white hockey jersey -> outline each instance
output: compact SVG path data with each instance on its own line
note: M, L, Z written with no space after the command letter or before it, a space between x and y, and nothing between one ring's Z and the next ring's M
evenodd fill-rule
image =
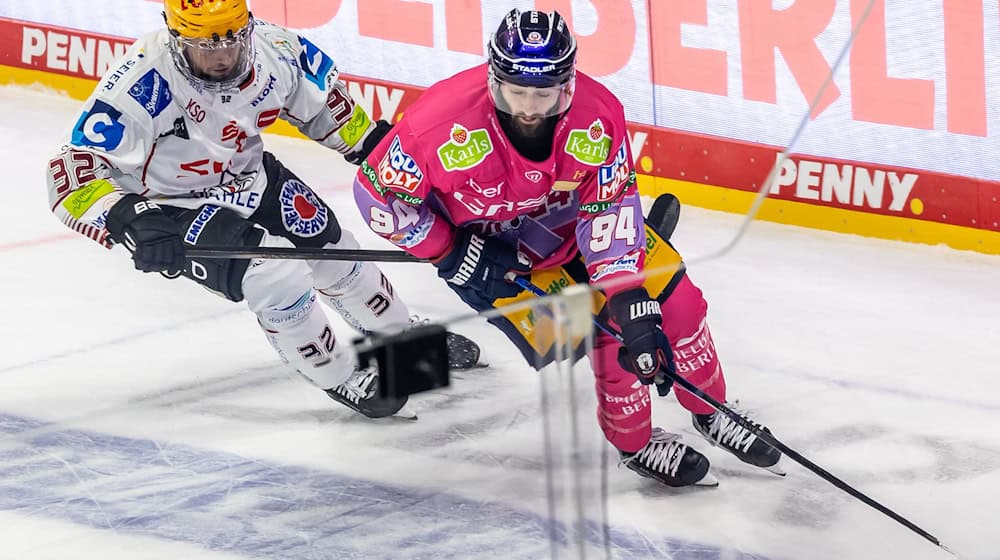
M256 209L266 182L261 166L263 151L261 132L281 117L308 137L345 155L358 148L374 126L366 111L351 98L333 60L310 41L286 29L257 20L254 29L255 64L250 76L237 88L219 92L203 91L177 71L167 45L169 35L166 29L143 36L106 73L86 103L84 111L75 124L65 145L49 163L48 180L50 208L64 224L104 245L112 245L104 225L108 209L125 193L138 193L165 204L190 208L209 202L234 209L246 217Z

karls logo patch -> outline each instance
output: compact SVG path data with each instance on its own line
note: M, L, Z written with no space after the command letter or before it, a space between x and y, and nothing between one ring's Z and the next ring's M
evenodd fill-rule
M302 46L301 52L299 56L299 63L304 75L306 79L315 84L320 91L325 91L328 82L327 78L334 66L333 60L315 45L306 39L300 36L299 41Z
M129 96L136 100L150 116L155 118L172 102L172 96L167 82L155 69L151 69L138 80L128 91Z
M612 163L600 167L598 171L598 201L602 202L614 200L629 186L635 182L635 174L631 167L631 163L627 155L626 145L623 141Z
M493 150L492 142L486 129L478 129L470 131L461 125L456 123L453 127L448 141L439 147L437 153L445 171L465 170L470 169L480 164Z
M397 191L402 191L413 194L423 179L423 173L415 161L410 155L403 151L398 136L395 136L392 141L388 150L381 160L378 167L378 182L386 189Z
M120 122L122 113L113 107L100 100L95 100L93 107L79 118L74 128L71 139L71 144L79 146L97 147L108 151L112 151L119 146L122 140L125 126Z
M610 153L611 138L605 134L605 128L601 120L597 118L588 129L574 129L570 131L564 151L581 163L589 165L600 165L605 161Z
M302 183L296 180L288 180L283 184L279 196L283 225L287 231L301 237L314 237L324 230L328 222L327 209L316 197L314 193Z

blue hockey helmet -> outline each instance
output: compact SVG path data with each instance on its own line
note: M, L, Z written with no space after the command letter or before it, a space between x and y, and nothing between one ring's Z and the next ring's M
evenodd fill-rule
M546 116L562 113L568 108L572 97L575 81L576 41L566 22L558 12L522 11L514 9L507 14L488 43L490 89L498 109L510 112L508 103L500 92L501 84L509 84L518 88L538 88L559 97L558 102L546 112Z

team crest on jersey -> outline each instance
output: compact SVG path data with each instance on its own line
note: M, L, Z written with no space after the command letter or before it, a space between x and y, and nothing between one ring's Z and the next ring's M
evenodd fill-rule
M154 118L162 112L172 102L172 95L170 91L168 82L155 69L151 69L138 80L127 92L134 99Z
M101 100L95 100L93 107L79 118L74 128L71 139L71 145L97 147L110 152L117 148L122 140L125 126L119 121L123 113Z
M574 129L570 131L564 151L581 163L588 165L600 165L607 159L610 153L611 138L604 133L606 129L600 119L596 119L588 129Z
M393 139L388 150L381 160L378 166L378 181L383 188L395 191L402 191L413 194L423 179L423 172L412 157L403 150L397 134Z
M635 174L628 157L625 142L623 141L615 157L614 161L607 165L601 166L598 171L598 202L615 200L623 190L635 182Z
M456 122L451 130L450 139L439 147L437 153L445 171L465 170L473 168L480 164L493 150L492 142L486 129L469 130Z
M232 140L238 152L242 152L244 148L247 139L247 135L239 126L235 120L230 120L223 129L221 135L221 141L224 143Z
M314 237L324 230L328 222L327 209L307 186L296 180L292 179L284 183L279 194L279 201L281 206L282 220L285 229L291 233L301 237Z

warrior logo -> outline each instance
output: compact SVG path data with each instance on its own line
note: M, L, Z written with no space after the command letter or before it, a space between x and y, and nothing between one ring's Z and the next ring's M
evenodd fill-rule
M538 183L542 179L543 175L541 171L535 170L530 170L525 172L525 177L530 181L534 183Z

